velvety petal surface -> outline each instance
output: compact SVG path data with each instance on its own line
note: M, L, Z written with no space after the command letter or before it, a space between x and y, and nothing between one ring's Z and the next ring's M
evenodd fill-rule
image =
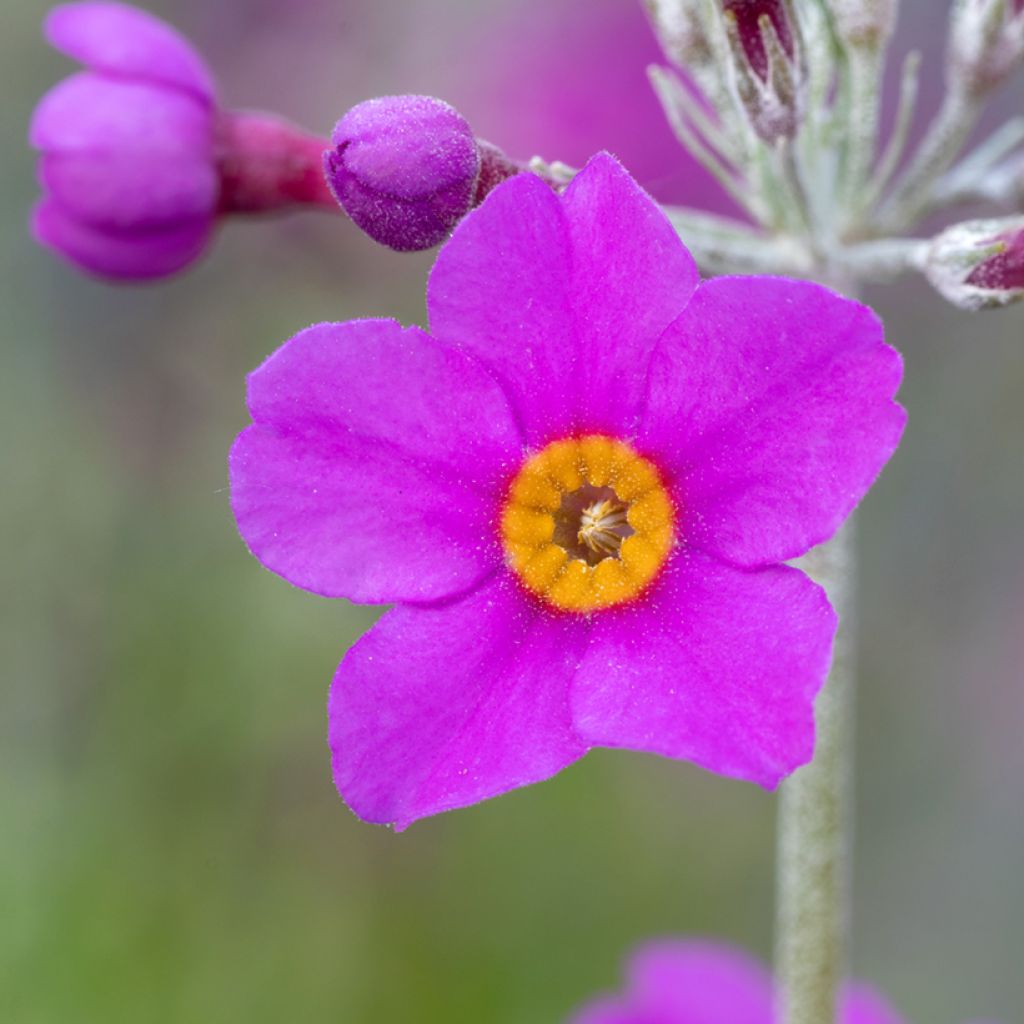
M80 73L65 79L45 95L34 112L29 134L31 144L38 149L53 152L134 153L212 154L212 117L210 111L191 95L150 84L106 78L92 73Z
M180 223L168 228L121 232L91 226L69 215L60 204L47 198L37 205L32 215L31 228L33 235L38 242L91 273L120 280L130 279L143 280L164 276L182 268L198 258L208 243L213 229L213 218L206 217Z
M685 307L698 279L694 263L660 209L611 156L601 154L593 158L560 198L536 176L521 173L499 186L473 215L463 220L440 252L429 282L428 301L432 332L481 358L503 382L531 446L574 431L630 433L635 426L647 364L659 334Z
M68 214L93 226L124 230L154 227L206 217L212 219L217 206L219 183L212 161L187 150L181 153L143 153L120 151L108 154L80 152L44 154L40 167L41 181L49 194Z
M248 403L254 423L238 437L230 457L232 505L240 531L253 553L268 567L296 585L329 596L343 596L360 602L429 601L465 591L502 563L495 522L508 473L520 460L521 439L500 387L474 359L444 346L415 328L404 329L394 321L368 320L313 326L292 338L249 377Z
M865 494L900 441L906 413L892 400L902 377L901 357L883 342L883 327L870 309L815 284L778 278L726 277L702 283L682 316L663 334L652 361L649 394L638 441L672 476L685 541L739 565L756 566L791 559L831 536Z
M783 566L751 571L734 568L694 550L684 550L668 565L652 590L634 604L595 615L589 644L573 685L573 714L578 734L591 745L629 748L692 761L709 770L772 787L812 756L814 737L813 701L828 672L836 619L822 589L798 571Z
M329 734L335 783L347 804L364 820L404 827L416 819L499 795L513 788L546 779L586 752L573 730L569 710L569 681L586 635L584 620L550 616L525 599L505 571L500 571L470 595L440 606L394 608L349 651L334 677L329 704Z
M96 70L120 77L146 80L187 90L209 102L214 96L213 76L193 46L173 28L147 12L125 4L106 2L82 2L61 5L52 10L44 24L45 37L56 49Z

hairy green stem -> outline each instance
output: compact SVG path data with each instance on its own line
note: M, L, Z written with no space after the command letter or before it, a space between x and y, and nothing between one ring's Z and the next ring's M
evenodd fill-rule
M849 71L849 125L843 183L844 205L855 214L859 214L864 193L870 180L877 153L881 85L885 52L877 46L859 46L850 48Z
M943 104L908 167L899 180L893 193L883 207L882 228L889 230L901 230L915 221L930 202L935 182L955 160L975 123L980 107L980 101L958 89L950 89L946 94Z
M852 730L854 683L854 537L850 521L830 541L809 552L798 565L824 587L840 619L831 671L816 704L816 757L782 785L778 823L777 872L776 967L781 1003L778 1016L779 1024L832 1024L836 1020L837 994L846 972L850 898L849 873L852 809Z

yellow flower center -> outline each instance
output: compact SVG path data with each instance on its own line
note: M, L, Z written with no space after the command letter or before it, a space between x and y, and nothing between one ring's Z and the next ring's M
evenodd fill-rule
M510 486L501 521L501 535L508 562L527 588L558 609L586 613L628 602L649 585L665 562L673 544L674 509L657 469L628 445L601 434L555 441L526 461Z

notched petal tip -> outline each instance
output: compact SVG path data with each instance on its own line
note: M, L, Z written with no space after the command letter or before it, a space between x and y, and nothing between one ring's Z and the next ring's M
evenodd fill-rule
M393 824L397 832L419 819L470 805L549 778L587 752L572 727L567 704L568 683L586 633L578 623L538 614L504 575L498 574L464 597L440 607L416 608L401 606L391 611L345 655L332 684L329 705L329 739L335 785L345 802L365 821Z

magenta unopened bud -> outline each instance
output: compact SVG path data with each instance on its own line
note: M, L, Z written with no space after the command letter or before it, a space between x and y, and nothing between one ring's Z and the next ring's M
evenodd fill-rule
M791 138L797 133L803 114L803 95L805 79L803 48L790 0L721 0L726 32L733 58L737 91L754 129L761 138L772 143L781 138Z
M762 19L766 18L774 31L782 48L791 60L795 59L794 37L786 5L780 0L723 0L723 8L734 21L737 33L744 52L751 67L762 81L767 80L769 72L769 58L763 31Z
M151 14L117 2L82 2L55 7L45 22L46 37L55 48L82 62L87 69L56 85L37 105L30 127L30 143L40 151L40 178L45 194L33 213L32 230L37 240L86 271L117 280L149 279L169 275L191 264L205 250L222 213L273 209L307 203L336 208L322 180L321 156L326 144L271 116L230 114L218 108L213 78L201 56L185 38Z
M975 310L1004 306L1024 299L1024 218L1019 216L997 220L970 221L955 225L938 235L930 244L925 265L925 272L933 286L952 303L964 309Z
M340 205L357 225L379 243L401 252L428 249L442 242L475 204L482 165L480 148L467 121L451 105L430 96L409 96L378 97L355 106L338 122L332 136L333 149L324 156L327 179Z

